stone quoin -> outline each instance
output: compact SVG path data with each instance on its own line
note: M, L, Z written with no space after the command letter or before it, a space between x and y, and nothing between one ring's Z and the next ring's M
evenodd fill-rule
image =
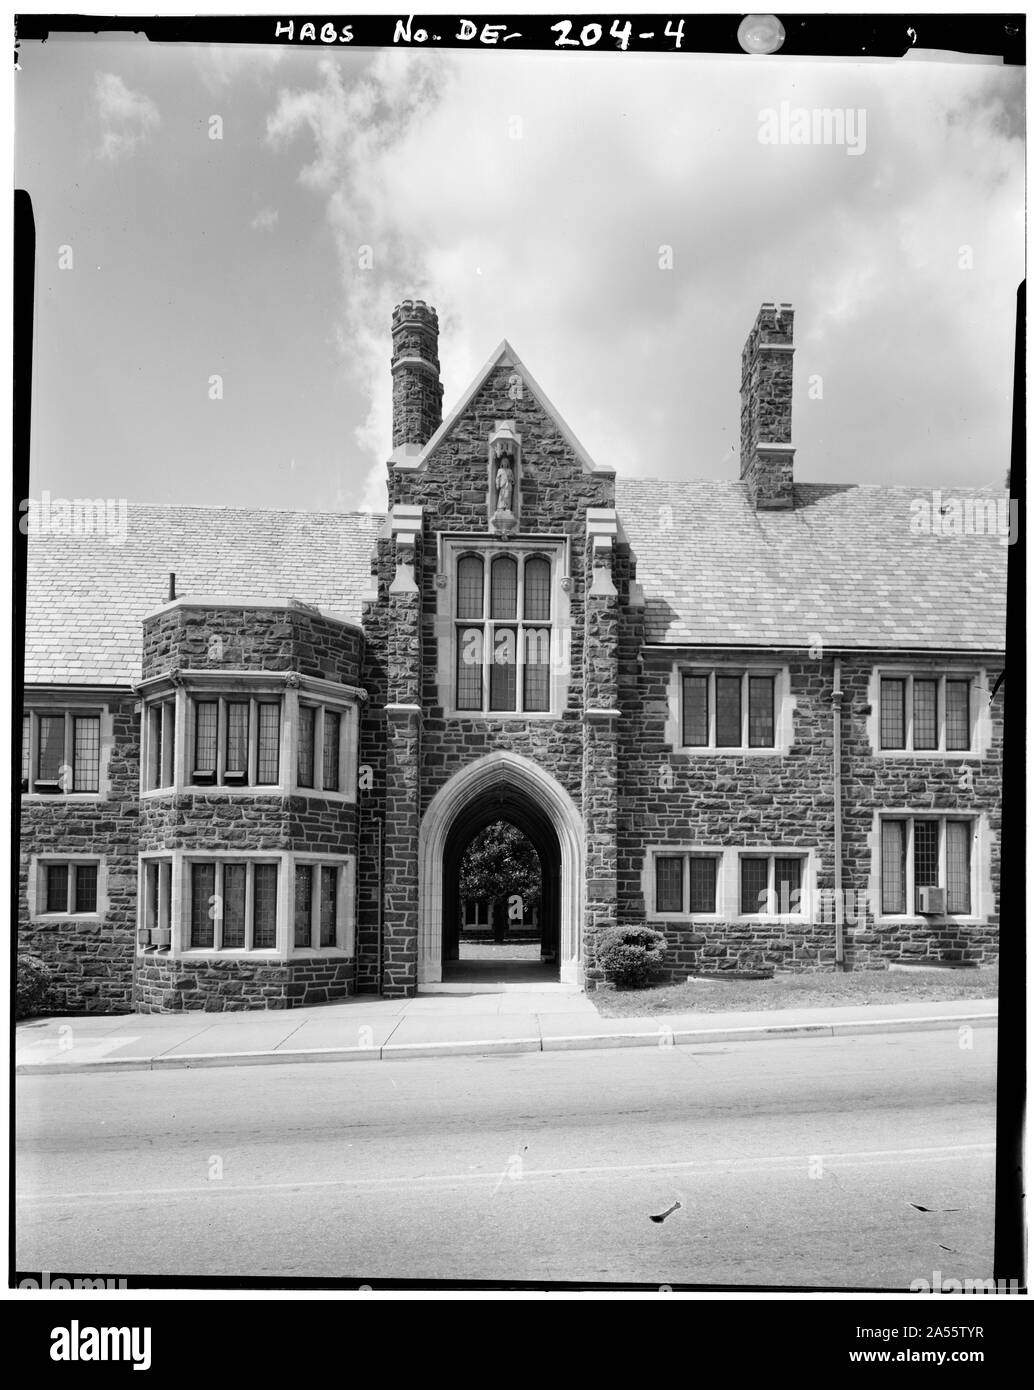
M458 875L468 845L488 825L507 820L528 838L541 865L541 978L592 988L602 977L593 945L606 927L651 925L668 939L658 980L717 972L827 970L908 962L983 964L997 959L1006 553L998 527L916 528L922 488L797 482L792 432L794 315L790 305L763 304L742 353L740 479L627 479L592 461L513 348L504 340L444 418L437 312L421 300L403 300L391 316L392 439L385 515L130 504L123 536L36 527L28 537L19 946L51 969L51 1012L283 1009L366 993L400 997L450 982L464 925ZM953 489L960 507L995 517L1006 500L991 489Z

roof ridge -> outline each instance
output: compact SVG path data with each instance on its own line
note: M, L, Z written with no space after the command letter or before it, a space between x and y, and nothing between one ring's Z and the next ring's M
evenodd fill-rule
M794 487L816 487L828 489L865 489L905 493L938 491L947 496L975 492L991 492L1009 496L1008 488L991 483L969 486L941 483L888 484L871 482L837 481L833 480L815 481L795 480ZM631 483L654 487L661 485L679 486L705 483L725 487L743 487L743 479L692 477L675 478L649 477L618 473L615 478L618 485Z
M361 517L384 521L388 515L388 511L378 512L359 509L345 511L333 510L311 510L298 508L241 506L233 506L222 504L212 504L208 505L173 502L127 502L128 508L149 508L167 511L174 510L237 512L254 512L298 516Z

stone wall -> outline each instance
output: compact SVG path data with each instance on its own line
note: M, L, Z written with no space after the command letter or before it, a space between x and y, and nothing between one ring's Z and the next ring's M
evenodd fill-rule
M244 670L293 671L345 684L357 684L362 659L363 635L360 627L322 616L302 606L281 608L205 606L179 601L144 620L142 673L145 679L178 669L195 670Z
M665 932L670 943L661 977L675 979L702 970L767 968L801 970L828 967L835 957L834 919L787 924L752 921L695 922L648 918L642 886L643 868L649 846L697 844L748 849L773 845L811 851L818 862L817 889L833 891L834 881L832 654L813 659L801 649L765 654L766 664L788 666L793 704L793 741L785 756L676 751L669 741L669 688L674 658L654 652L640 666L635 657L642 637L641 609L626 608L621 644L618 842L619 917L622 922L644 922ZM859 655L842 658L843 888L848 895L876 894L870 875L876 810L987 811L992 892L998 900L1002 699L995 699L992 745L983 757L875 757L869 739L872 665L913 669L914 660ZM845 927L845 945L848 967L881 966L895 958L991 962L997 957L998 912L977 924L936 917L877 923L870 912ZM745 663L743 649L714 649L706 658Z
M135 697L124 691L105 696L111 719L111 736L102 736L102 759L107 752L107 786L104 798L79 800L58 795L20 798L21 838L18 950L39 956L52 971L53 989L46 1013L115 1013L131 1011L132 1001L137 891L137 846L139 830L139 720ZM31 855L89 855L103 857L107 873L107 908L100 920L91 917L33 921L29 917L28 884ZM26 706L33 706L32 690L26 691ZM92 705L93 701L79 701L76 705Z
M378 601L364 603L363 624L367 639L361 680L369 696L360 728L360 772L358 832L359 844L356 890L356 984L360 993L378 993L380 986L381 945L380 940L383 905L381 862L385 806L385 776L388 728L384 710L388 700L388 664L392 622L387 590L393 575L390 542L379 541L372 560L371 577L379 592Z
M357 810L355 804L328 800L318 797L265 795L258 792L223 794L216 792L152 795L142 799L139 836L141 853L158 853L166 849L223 850L236 853L289 850L342 855L355 852Z
M316 958L303 958L282 962L236 959L195 961L173 959L167 951L148 948L139 957L137 974L138 1006L139 1012L170 1013L189 1011L214 1012L295 1008L341 1000L354 992L353 963L349 960L323 960Z

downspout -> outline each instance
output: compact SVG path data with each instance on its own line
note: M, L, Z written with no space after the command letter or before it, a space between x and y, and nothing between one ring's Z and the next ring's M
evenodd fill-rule
M842 796L841 715L843 692L841 684L841 659L834 656L832 697L833 715L834 870L835 956L835 969L842 972L845 968L844 941L843 844Z
M377 859L377 899L378 905L377 928L377 995L383 994L383 947L384 913L383 905L384 897L384 822L380 816L373 821L376 827L377 839L376 855Z

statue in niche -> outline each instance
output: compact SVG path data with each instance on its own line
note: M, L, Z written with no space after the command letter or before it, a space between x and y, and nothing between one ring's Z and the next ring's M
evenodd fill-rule
M498 510L509 512L511 508L513 489L513 472L509 465L510 460L508 455L501 453L501 447L498 456L496 480Z
M494 507L491 517L492 529L504 533L514 530L517 524L518 474L517 445L515 439L501 438L494 442L492 448L492 474Z

